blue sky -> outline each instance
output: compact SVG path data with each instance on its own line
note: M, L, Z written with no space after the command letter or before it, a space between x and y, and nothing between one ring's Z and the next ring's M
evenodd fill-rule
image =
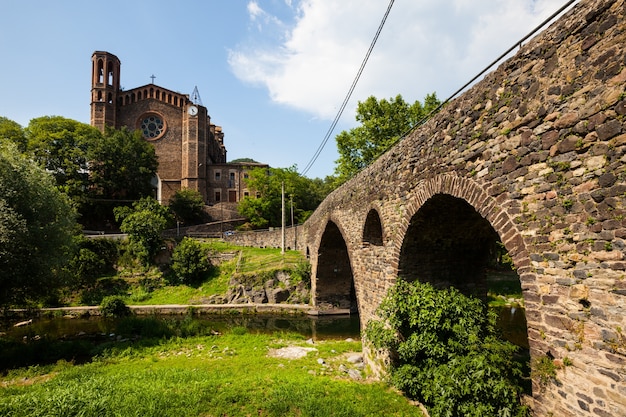
M305 168L322 142L357 72L390 1L384 0L59 0L0 0L0 115L26 126L32 118L57 115L89 123L91 54L98 49L116 54L122 63L121 84L126 90L149 83L152 73L156 85L190 95L196 85L214 123L223 127L229 160L247 157L281 168L296 165L300 171ZM313 178L332 175L337 157L334 136L355 126L355 104L369 97L388 98L401 94L409 102L420 100L433 91L443 100L567 1L557 0L396 0L351 100L326 146L306 176Z

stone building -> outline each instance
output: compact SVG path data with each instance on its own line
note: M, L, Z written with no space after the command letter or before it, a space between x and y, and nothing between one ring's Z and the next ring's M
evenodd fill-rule
M240 201L242 198L253 195L254 191L247 188L245 182L251 169L260 168L268 168L269 165L255 162L236 162L224 164L215 164L209 167L210 175L209 180L212 185L211 190L212 194L208 195L208 200L209 204L216 204L222 202L227 202L232 203Z
M153 144L160 164L154 182L156 199L166 204L178 190L185 188L199 191L208 205L223 201L237 202L249 193L242 181L250 164L227 164L223 128L212 123L206 107L202 105L196 89L191 97L151 83L128 90L122 90L120 82L121 62L115 55L104 51L97 51L92 54L91 110L90 123L102 131L108 126L118 129L124 127L133 130L140 130L146 140Z

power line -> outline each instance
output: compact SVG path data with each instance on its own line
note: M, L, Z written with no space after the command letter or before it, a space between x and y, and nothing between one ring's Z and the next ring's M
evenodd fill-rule
M376 33L372 41L363 61L341 106L339 110L320 145L309 162L301 173L304 176L308 172L315 162L331 136L344 110L348 103L351 96L362 73L372 51L375 45L385 23L395 0L390 0L388 7L384 15Z
M469 81L444 100L439 106L419 121L411 128L406 132L398 137L398 139L391 143L383 153L403 139L410 133L421 125L450 101L482 75L505 57L517 47L521 47L522 43L528 39L553 20L561 13L578 0L568 0L564 5L555 12L518 41L505 52L488 65ZM393 3L393 0L389 4L387 11L358 73L340 111L333 122L322 143L309 163L301 175L305 175L312 166L324 147L336 125L343 111L361 73L387 17Z
M396 140L389 144L385 150L380 154L384 153L399 142L424 123L455 97L469 86L481 76L503 59L516 48L522 46L522 43L528 39L553 20L570 6L580 0L570 0L533 29L513 45L506 51L488 65L470 80L454 92L427 115L420 120L406 132L399 136Z

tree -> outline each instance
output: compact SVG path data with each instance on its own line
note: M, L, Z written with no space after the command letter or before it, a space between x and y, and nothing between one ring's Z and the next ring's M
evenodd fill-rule
M74 238L78 231L76 227L76 214L67 197L56 188L54 178L36 163L21 156L15 144L0 144L0 305L20 305L41 300L49 296L66 283L63 268L72 255L75 243Z
M176 219L184 223L189 223L200 220L203 216L204 200L198 191L184 188L175 193L174 196L170 199L169 206L174 213Z
M391 382L411 398L416 399L424 404L432 417L447 416L527 416L528 410L520 404L521 390L521 364L513 359L517 347L500 339L496 326L496 313L488 310L481 300L464 296L454 288L437 290L429 284L401 280L391 289L377 311L380 320L369 321L366 328L366 336L375 348L388 350L392 359L391 370Z
M89 125L58 116L46 116L31 120L25 131L27 142L27 149L38 163L53 175L60 190L66 193L71 199L80 204L84 201L85 192L89 185L89 171L87 150L90 145L101 140L102 136L99 130Z
M342 131L336 138L339 157L335 171L338 186L371 163L404 135L421 122L434 110L441 104L434 93L425 96L424 105L418 101L411 105L398 94L395 98L377 100L373 95L363 102L358 102L356 119L361 125L348 131Z
M117 221L121 222L120 228L122 232L127 233L131 249L134 254L143 264L148 265L161 246L162 242L161 234L168 226L173 221L173 217L168 207L160 205L154 198L147 197L133 203L132 208L125 206L115 207L114 212Z
M207 257L206 251L199 242L191 238L185 237L176 247L172 255L172 262L171 266L173 274L172 282L178 284L194 285L200 283L207 275L211 271L212 266Z
M118 130L107 127L104 136L97 141L90 143L87 152L87 156L90 163L90 197L98 199L111 199L136 200L153 195L153 187L151 183L156 174L158 166L158 160L153 146L142 138L140 130L132 132L125 128Z
M19 124L9 119L0 116L0 142L3 142L7 140L16 144L18 151L22 153L26 152L27 146L27 140L25 135L24 130Z
M285 188L286 215L289 220L293 201L294 222L299 223L303 222L321 202L326 195L327 188L325 188L321 180L312 180L298 174L296 167L286 168L257 168L250 171L246 183L247 187L260 195L247 197L240 201L238 208L239 213L248 219L254 227L261 228L270 226L275 228L282 225L282 204L281 200L282 194L282 186L284 182Z

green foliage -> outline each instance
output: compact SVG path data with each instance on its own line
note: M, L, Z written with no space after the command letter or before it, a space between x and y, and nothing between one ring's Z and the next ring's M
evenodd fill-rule
M125 303L122 297L116 296L108 296L103 299L100 305L100 310L102 315L109 318L118 317L123 317L128 316L132 313Z
M356 118L360 125L348 131L341 132L336 138L339 157L335 171L337 183L339 185L370 164L409 131L420 123L434 110L441 104L434 93L426 96L423 105L418 101L411 105L399 95L389 100L384 99L378 100L373 96L358 104Z
M175 193L168 205L175 215L176 219L184 223L192 223L201 220L203 215L204 201L201 194L198 191L184 188Z
M174 276L169 281L175 284L180 284L193 285L202 282L212 268L210 261L208 259L206 251L198 241L188 237L184 237L182 241L176 246L172 255L172 259L171 268Z
M46 116L31 120L25 131L28 151L38 163L54 176L58 187L79 205L83 203L85 196L84 192L89 186L88 164L89 160L87 154L90 144L97 143L103 138L100 131L94 127L77 121L58 116Z
M129 284L124 279L113 277L104 277L98 279L91 285L83 289L80 294L80 303L83 305L93 306L98 305L102 302L104 298L111 296L122 296L126 294L129 288Z
M408 396L425 404L431 416L489 416L501 415L520 416L527 415L527 411L520 403L520 391L521 365L514 361L515 346L500 339L496 329L496 316L486 308L480 300L464 296L455 289L437 290L430 285L417 282L410 283L401 280L391 290L380 306L378 312L381 321L371 321L366 327L366 335L375 348L388 350L392 356L391 382Z
M26 152L27 146L27 140L23 128L17 123L11 120L4 117L0 116L0 143L8 140L16 145L19 152L22 153Z
M71 261L68 267L69 272L75 274L78 284L85 287L89 287L94 285L97 278L116 273L115 267L119 256L118 242L117 240L102 238L94 238L90 239L81 237L79 244L79 250Z
M104 135L97 141L89 143L88 156L90 162L90 177L91 183L90 192L91 198L106 199L114 199L135 200L153 195L152 180L156 174L158 162L154 147L144 139L139 131L132 132L126 129L116 130L111 128L107 128Z
M74 236L78 232L75 221L76 215L67 197L57 189L53 178L35 163L22 157L13 143L0 144L0 305L18 305L39 300L64 285L68 277L63 272L62 268L72 255L75 243Z
M134 203L131 208L125 206L115 207L114 212L117 221L121 221L120 229L125 233L127 233L129 238L129 247L132 253L142 262L146 265L150 263L152 259L160 248L162 243L161 233L172 223L173 217L168 207L160 205L154 198L146 197Z
M291 275L296 281L300 281L304 283L307 288L310 288L311 284L311 264L307 261L303 260L303 261L298 262L295 266L291 271Z
M550 383L556 381L556 366L554 363L553 359L547 356L542 356L532 361L532 366L531 375L534 380L537 380L540 386L544 387Z
M317 207L330 191L330 184L318 179L312 180L299 174L295 166L288 168L257 168L250 171L246 184L254 194L258 193L259 197L252 195L243 199L238 206L239 213L248 219L255 228L278 227L282 225L282 204L281 199L283 182L285 186L285 215L287 225L291 225L291 213L293 209L294 223L298 224L304 222L312 212Z

